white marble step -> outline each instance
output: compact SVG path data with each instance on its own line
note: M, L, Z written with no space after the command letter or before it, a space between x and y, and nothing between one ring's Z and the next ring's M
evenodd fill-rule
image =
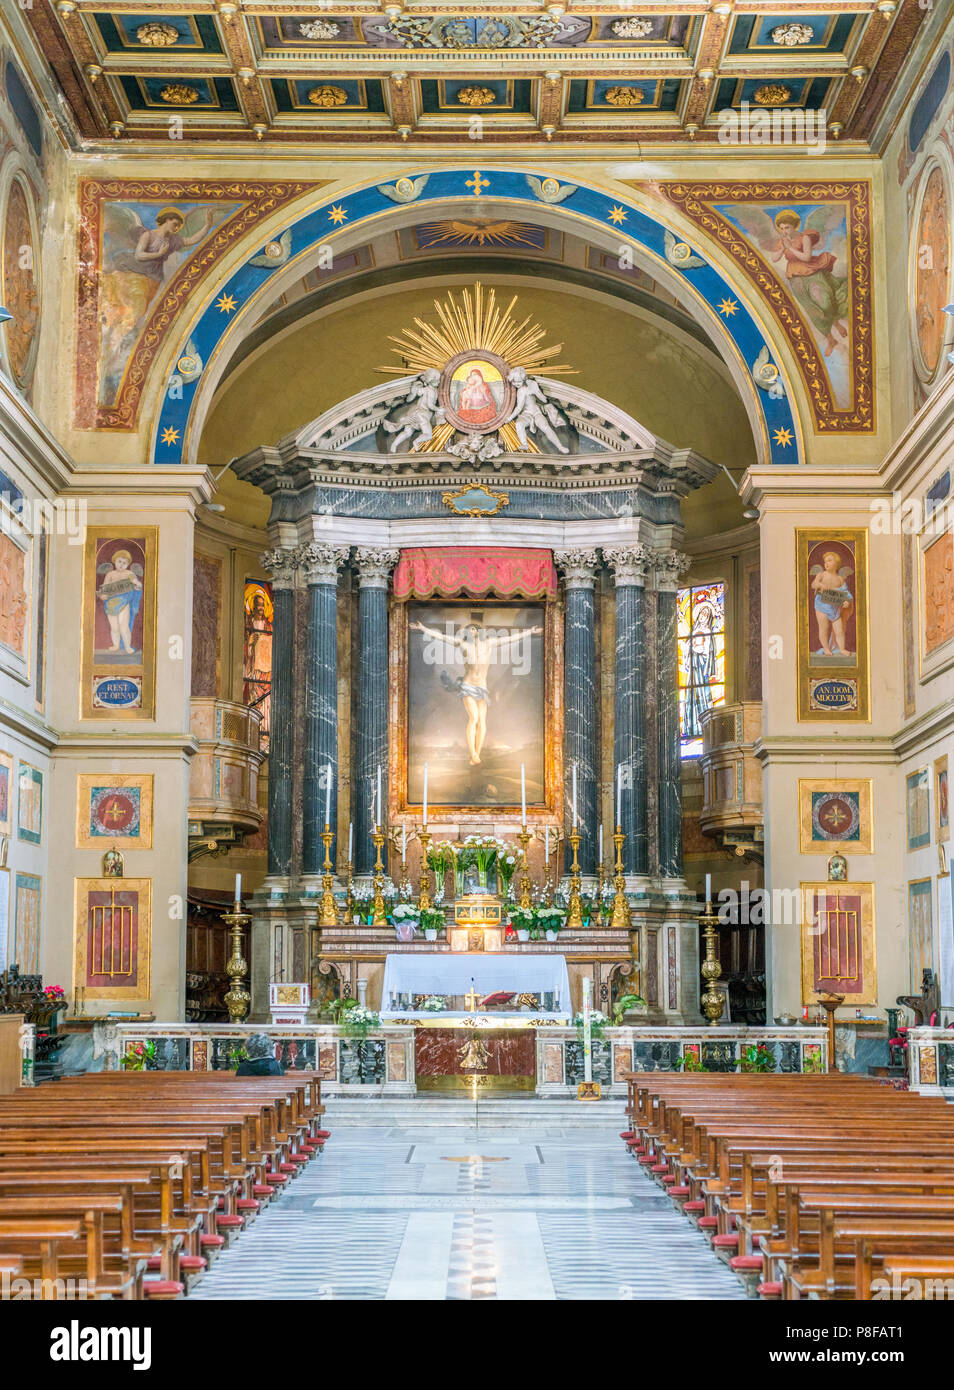
M406 1097L375 1097L329 1096L325 1101L326 1108L323 1123L330 1129L337 1125L388 1125L416 1128L422 1126L471 1126L509 1128L545 1126L601 1128L614 1127L619 1131L625 1118L625 1102L620 1098L606 1099L595 1102L582 1102L566 1098L532 1097L508 1099L480 1099L476 1104L469 1100L421 1095Z

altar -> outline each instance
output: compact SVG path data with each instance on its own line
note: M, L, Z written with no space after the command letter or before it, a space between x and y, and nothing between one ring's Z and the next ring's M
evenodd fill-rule
M559 954L461 953L418 952L411 954L389 954L385 961L380 1016L383 1022L409 1019L434 1026L465 1020L471 1024L516 1026L538 1022L567 1023L570 1016L570 986L565 956Z

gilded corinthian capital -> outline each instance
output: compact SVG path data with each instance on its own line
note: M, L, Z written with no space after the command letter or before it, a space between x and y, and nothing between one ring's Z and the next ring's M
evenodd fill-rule
M596 571L599 563L596 549L576 549L554 552L554 561L563 574L566 589L581 588L590 588L594 587Z
M355 554L355 563L358 573L359 588L387 588L390 574L400 557L400 551L396 549L365 547L357 547Z
M312 541L301 546L298 551L299 561L309 585L319 584L337 585L338 571L349 555L349 547Z
M678 589L681 577L688 572L692 562L691 557L681 552L673 550L655 556L656 587L660 591L674 591Z
M645 586L647 572L653 562L654 554L649 546L638 542L627 546L604 547L602 552L605 563L614 570L616 586Z
M270 573L273 589L289 589L294 587L296 573L298 568L298 548L284 548L278 547L266 551L259 557L262 567Z

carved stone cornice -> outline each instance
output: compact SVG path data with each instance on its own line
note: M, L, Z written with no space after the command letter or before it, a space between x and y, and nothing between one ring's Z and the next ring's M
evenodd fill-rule
M614 570L616 586L645 586L648 571L653 565L656 556L650 546L640 543L625 546L603 547L602 552L604 562Z
M563 574L565 589L594 587L599 560L595 549L575 549L554 552L554 561Z
M654 562L656 578L656 590L663 592L675 592L679 587L681 577L690 569L692 561L690 556L682 552L673 550L656 555Z
M266 551L259 557L262 567L270 573L273 589L290 589L294 587L299 561L299 551L297 547L289 548L278 547Z
M298 561L309 585L337 585L339 570L349 557L351 547L312 541L299 547L297 551Z
M391 572L400 559L400 550L394 549L367 547L358 547L355 552L355 564L357 569L359 587L387 589Z

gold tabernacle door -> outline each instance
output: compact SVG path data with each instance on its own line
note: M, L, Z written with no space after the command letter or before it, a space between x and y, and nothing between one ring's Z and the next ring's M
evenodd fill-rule
M448 932L452 952L493 952L502 950L502 904L500 898L490 894L465 894L455 900L454 907L454 924Z

